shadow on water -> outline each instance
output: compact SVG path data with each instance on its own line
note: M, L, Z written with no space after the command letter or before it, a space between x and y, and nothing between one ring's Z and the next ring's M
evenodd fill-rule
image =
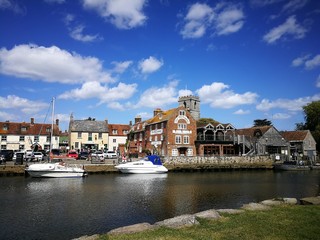
M6 177L0 178L1 209L0 216L0 239L70 239L84 235L92 235L98 233L103 233L118 227L144 222L153 223L168 218L183 214L199 212L207 209L232 208L240 208L244 203L257 202L276 197L294 197L298 198L319 195L320 171L296 172L275 172L269 171L239 171L195 173L141 174L119 174L91 175L87 178L75 179L38 179L18 177Z

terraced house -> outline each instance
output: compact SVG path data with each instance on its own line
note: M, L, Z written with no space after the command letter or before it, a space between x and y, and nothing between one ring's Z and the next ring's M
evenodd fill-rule
M4 122L0 122L0 133L1 149L16 150L24 151L25 150L29 150L36 144L43 150L49 150L52 143L52 148L59 148L59 137L60 133L59 126L59 120L56 120L55 124L35 123L34 118L31 118L30 122L12 122L8 121Z

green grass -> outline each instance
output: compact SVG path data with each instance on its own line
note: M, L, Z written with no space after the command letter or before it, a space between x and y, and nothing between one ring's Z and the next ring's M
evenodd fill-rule
M179 229L172 229L163 227L156 229L133 234L109 235L101 235L99 239L112 240L136 240L145 240L149 239L156 240L208 240L215 239L232 240L236 239L261 240L263 239L282 240L286 239L291 240L297 240L320 239L320 206L315 206L311 205L305 206L300 205L290 206L282 206L274 207L270 210L266 211L246 211L243 213L231 215L232 214L220 214L223 216L218 220L211 220L199 219L200 224L190 227Z

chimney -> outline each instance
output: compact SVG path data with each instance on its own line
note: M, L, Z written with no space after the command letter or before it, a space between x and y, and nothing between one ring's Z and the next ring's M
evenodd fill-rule
M34 118L31 118L31 123L33 126L34 122Z
M141 116L137 116L135 119L135 124L139 123L140 121L141 123Z
M132 121L129 121L129 125L132 126Z
M56 125L59 126L59 119L56 119Z
M154 117L163 111L159 108L158 108L154 110Z
M108 125L108 119L105 119L106 125Z

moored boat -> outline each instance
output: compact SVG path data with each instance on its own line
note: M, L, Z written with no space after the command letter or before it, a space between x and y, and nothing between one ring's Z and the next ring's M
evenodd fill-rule
M78 178L86 176L87 174L83 167L68 165L63 162L58 162L60 163L45 163L33 164L29 166L25 169L28 174L32 177L43 178Z
M309 170L311 169L309 165L304 165L306 164L299 163L295 161L285 161L281 163L277 163L273 164L274 168L274 170L291 171L304 171Z
M138 161L137 161L120 164L114 167L116 168L123 173L164 173L168 172L168 169L164 166L162 164L160 157L156 155L150 155Z

